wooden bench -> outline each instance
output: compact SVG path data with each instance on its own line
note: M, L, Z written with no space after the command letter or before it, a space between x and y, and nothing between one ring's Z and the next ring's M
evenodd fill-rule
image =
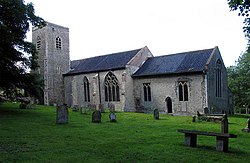
M179 129L177 131L185 134L185 137L184 144L191 147L196 147L197 145L197 135L214 136L216 136L216 149L217 151L228 152L228 139L231 138L237 138L237 135L226 133L207 132L201 131L191 130L187 130Z

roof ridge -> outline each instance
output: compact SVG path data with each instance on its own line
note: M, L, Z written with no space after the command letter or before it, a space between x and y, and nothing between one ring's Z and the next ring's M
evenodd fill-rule
M70 60L73 61L80 61L90 59L96 58L105 57L112 55L116 55L117 54L129 52L143 49L141 48L138 49L130 50L117 52L108 54L95 56L82 59L74 60Z
M158 58L168 56L178 55L186 53L190 53L202 51L211 50L215 48L210 48L206 49L196 50L191 51L181 52L170 54L163 55L151 57L154 58Z

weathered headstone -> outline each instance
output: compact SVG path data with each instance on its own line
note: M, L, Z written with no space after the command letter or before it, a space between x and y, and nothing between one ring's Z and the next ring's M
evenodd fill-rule
M204 113L207 114L209 114L209 110L208 107L205 107L204 109Z
M224 114L222 119L221 122L221 132L224 133L228 133L228 123L227 114Z
M116 116L114 112L110 112L109 119L110 117L110 122L116 122Z
M110 112L115 112L115 105L111 103L110 102L109 107Z
M103 104L99 104L99 110L102 114L103 113L105 112Z
M77 105L75 105L72 107L72 111L76 111L75 112L79 110Z
M80 114L87 114L87 108L85 107L80 107Z
M56 122L58 124L64 124L68 123L68 106L65 104L64 104L60 106L57 106L56 111L57 109L57 113Z
M241 130L245 132L250 132L250 118L248 118L247 122L247 126L243 129Z
M100 123L101 121L101 112L96 110L96 112L95 110L92 114L92 122L96 123Z
M158 109L155 109L154 112L154 119L157 119L158 121L159 117L159 113Z
M192 122L196 122L196 116L194 116L196 115L192 116Z
M96 105L94 104L90 104L90 109L94 111L96 110Z

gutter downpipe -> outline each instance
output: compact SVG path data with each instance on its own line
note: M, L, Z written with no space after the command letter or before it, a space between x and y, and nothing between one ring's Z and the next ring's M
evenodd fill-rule
M208 87L207 89L208 85L207 79L207 75L205 72L205 93L206 105L207 109L208 107Z
M101 105L101 95L100 82L100 76L98 71L98 82L99 96L99 101Z

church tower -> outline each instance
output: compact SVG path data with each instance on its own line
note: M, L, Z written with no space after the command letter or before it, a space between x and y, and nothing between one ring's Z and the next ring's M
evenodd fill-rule
M42 28L32 28L32 41L36 46L38 53L38 62L39 66L38 71L42 76L44 81L44 104L47 105L61 104L64 103L64 91L63 78L63 74L69 71L70 67L69 46L69 28L64 27L54 24L47 22L46 26Z

